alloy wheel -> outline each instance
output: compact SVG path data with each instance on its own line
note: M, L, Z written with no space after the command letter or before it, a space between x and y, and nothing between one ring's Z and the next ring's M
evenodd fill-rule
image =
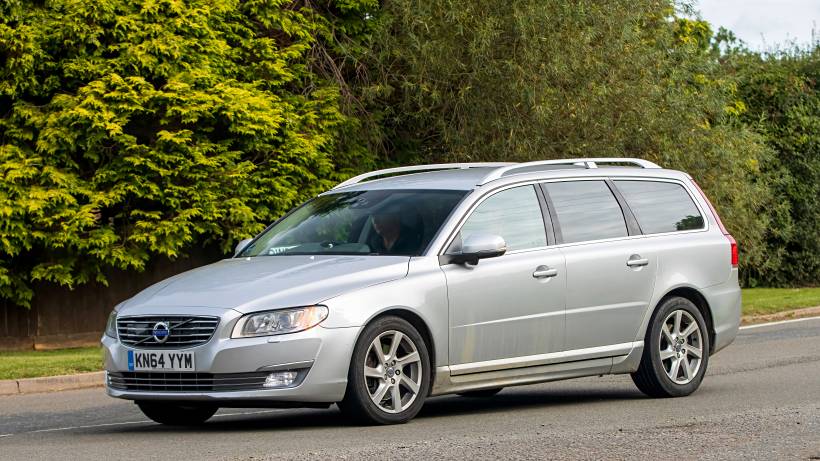
M694 317L685 310L680 309L671 312L663 322L658 346L660 351L660 360L667 375L675 384L684 385L689 383L696 377L701 366L703 353L703 336L700 328Z
M365 355L364 376L371 399L382 411L389 413L399 413L408 408L416 400L423 378L422 374L421 357L415 344L407 335L395 330L389 330L378 335L371 343Z

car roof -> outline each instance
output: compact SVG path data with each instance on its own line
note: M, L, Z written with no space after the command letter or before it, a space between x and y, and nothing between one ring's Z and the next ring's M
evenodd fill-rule
M482 183L497 167L472 167L441 170L413 172L396 176L369 180L333 189L324 194L372 190L410 189L445 190L458 190L469 191L477 188L491 187L518 182L567 178L602 177L630 177L672 179L682 179L689 176L681 171L656 168L615 167L588 168L576 167L529 171L506 175Z

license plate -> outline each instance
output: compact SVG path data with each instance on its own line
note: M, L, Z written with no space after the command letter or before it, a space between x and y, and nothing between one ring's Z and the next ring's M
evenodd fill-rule
M166 351L138 351L128 350L128 371L195 371L194 352Z

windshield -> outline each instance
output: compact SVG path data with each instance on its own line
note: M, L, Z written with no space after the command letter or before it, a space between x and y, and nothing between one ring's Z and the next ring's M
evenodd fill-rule
M287 255L353 254L362 255L419 255L427 246L456 205L465 195L467 191L439 190L368 190L324 195L307 202L268 229L237 256L244 257Z

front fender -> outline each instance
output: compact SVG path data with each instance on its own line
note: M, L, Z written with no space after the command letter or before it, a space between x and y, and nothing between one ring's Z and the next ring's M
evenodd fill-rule
M428 329L434 346L436 364L448 364L448 330L449 321L446 280L436 257L419 257L411 260L408 274L405 278L363 288L334 297L323 302L329 309L329 316L321 325L326 328L362 327L378 316L388 311L399 310L407 311L419 317Z

